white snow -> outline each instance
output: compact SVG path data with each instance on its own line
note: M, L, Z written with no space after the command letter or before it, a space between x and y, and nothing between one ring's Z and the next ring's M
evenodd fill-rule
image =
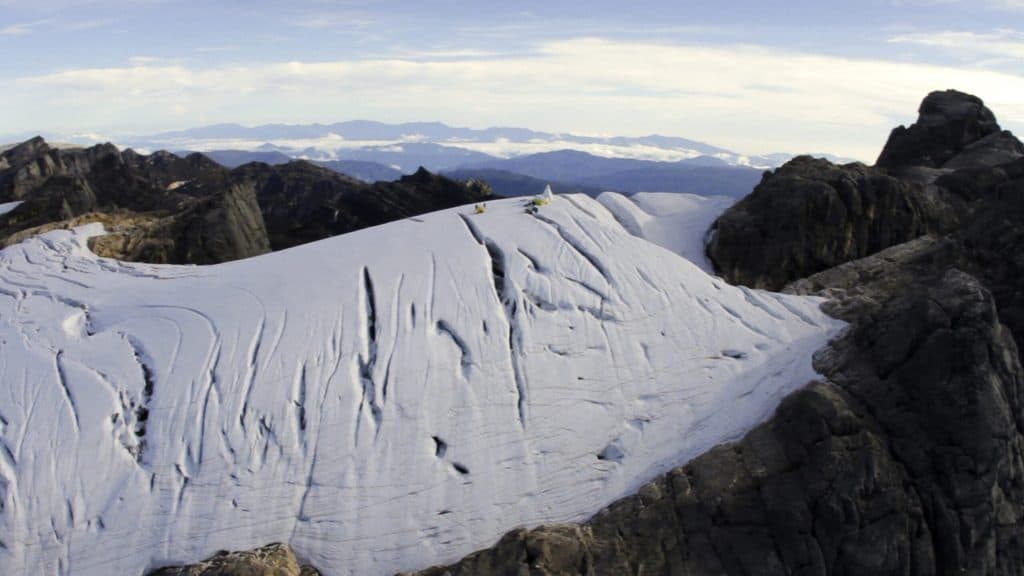
M640 193L628 196L613 192L604 192L597 199L619 222L629 232L683 256L711 275L713 269L705 254L705 236L713 223L736 199L724 196L702 196L691 194L667 193Z
M546 185L544 191L539 195L535 198L538 200L549 202L553 199L553 192L550 185Z
M515 526L584 519L664 471L743 433L769 416L781 398L814 378L810 356L842 327L817 309L821 300L733 288L671 252L628 233L600 203L584 196L558 196L535 215L526 214L522 198L491 202L485 214L474 215L470 206L406 220L260 257L206 268L129 264L96 257L86 249L87 237L103 232L99 225L48 233L0 252L0 574L132 575L167 564L196 561L222 549L240 550L282 540L327 574L386 574L448 562L487 545ZM655 210L659 197L637 198L640 210Z
M24 202L22 201L12 201L14 202L0 203L0 215L6 214L12 211Z

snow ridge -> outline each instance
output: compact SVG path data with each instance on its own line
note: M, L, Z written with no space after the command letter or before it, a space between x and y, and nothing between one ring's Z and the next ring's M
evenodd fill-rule
M119 263L94 256L85 245L100 225L49 233L0 251L0 573L133 574L168 564L195 561L221 549L247 549L275 541L289 542L302 558L331 574L385 574L447 562L489 544L514 526L584 519L654 476L744 432L768 417L781 398L814 377L810 358L842 325L819 312L820 300L732 288L676 254L630 234L601 202L579 196L555 198L532 215L515 199L490 203L484 215L461 207L243 261L201 268Z

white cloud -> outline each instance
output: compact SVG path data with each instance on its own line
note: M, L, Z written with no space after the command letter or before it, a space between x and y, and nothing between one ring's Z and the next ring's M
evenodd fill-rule
M373 24L374 20L367 12L359 10L333 10L307 13L301 15L291 21L293 25L303 28L315 30L366 28Z
M1008 29L1002 29L983 33L964 31L925 32L901 34L888 39L888 43L914 45L953 51L959 55L972 58L994 58L999 62L1013 61L1019 65L1024 58L1024 33Z
M95 19L91 20L85 20L67 23L63 26L66 30L75 31L84 31L95 30L106 27L112 23L112 21L108 19Z
M49 24L51 20L37 20L37 21L17 23L11 24L0 28L0 36L21 36L30 34L34 32L36 28Z
M994 10L1002 10L1009 11L1024 10L1024 0L891 0L892 4L899 6L904 5L938 6L949 5L957 5Z
M99 130L118 123L138 129L182 127L199 122L200 115L214 122L308 122L366 118L390 121L437 120L466 125L517 125L558 132L600 132L627 135L658 133L691 137L747 153L825 151L873 161L893 124L912 122L922 96L934 89L955 88L979 94L1002 119L1024 117L1024 78L996 71L879 60L850 59L745 45L703 46L618 42L591 37L542 44L530 55L498 58L473 56L228 65L212 68L190 67L180 63L152 63L126 67L67 70L14 81L13 100L28 110L0 112L0 124L22 129ZM158 112L179 104L189 112L180 118Z

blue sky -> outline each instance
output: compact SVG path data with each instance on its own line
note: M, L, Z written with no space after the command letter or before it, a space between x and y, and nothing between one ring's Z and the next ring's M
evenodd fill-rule
M981 95L1008 129L1024 131L1024 0L927 0L839 2L586 2L342 1L270 2L159 0L0 0L0 81L5 87L0 106L0 135L90 133L110 137L224 122L330 122L361 118L385 121L437 120L463 126L516 125L542 130L596 134L637 135L656 133L684 136L749 153L822 151L873 160L893 124L912 122L919 100L931 89L954 87Z

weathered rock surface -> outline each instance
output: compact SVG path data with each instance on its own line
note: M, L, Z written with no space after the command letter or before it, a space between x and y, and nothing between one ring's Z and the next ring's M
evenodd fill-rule
M968 171L961 179L975 188L974 193L985 199L971 220L957 235L957 240L963 245L965 265L971 272L979 277L992 292L998 305L1001 319L1014 333L1019 347L1024 345L1024 159L996 168ZM967 190L967 185L956 189ZM959 171L953 177L961 176Z
M97 157L116 152L116 148L108 145L93 147L89 151L81 150L63 151L51 147L40 137L35 137L0 154L0 201L12 201L21 199L31 190L54 175L81 177L87 172L93 160Z
M363 228L446 208L482 201L492 197L492 191L478 184L465 184L440 176L431 174L424 169L393 182L380 182L369 184L303 161L295 161L282 165L272 166L260 163L252 163L237 168L233 173L235 177L254 184L273 248L277 250Z
M233 553L224 552L194 565L164 568L150 573L150 576L319 576L320 572L308 565L300 565L292 549L285 544L272 544L256 550Z
M49 148L41 139L33 139L8 151L5 156L12 167L0 174L0 182L16 183L9 193L25 201L14 210L0 217L0 235L6 244L24 238L26 234L68 224L95 221L103 213L112 217L103 219L133 223L117 229L118 242L105 242L108 256L162 263L211 263L248 257L268 252L270 247L252 186L230 184L230 173L199 154L182 158L166 153L143 156L128 150L123 153L110 144L86 149L57 150Z
M839 167L825 160L802 156L767 174L751 194L732 207L714 224L707 251L709 257L721 274L733 283L776 290L794 280L879 251L925 234L947 231L957 224L956 203L947 198L939 188L901 180L859 163Z
M969 164L975 165L981 160L987 165L1003 163L996 158L984 161L984 151L1011 153L1016 152L1016 158L1024 154L1024 149L1016 139L1001 130L992 111L977 97L953 90L933 92L926 97L919 108L919 117L916 123L909 127L900 126L893 130L876 164L881 168L897 170L909 166L925 166L935 168L954 168ZM969 156L953 165L948 165L964 151Z
M945 234L992 225L978 222L995 219L1001 210L998 189L1020 179L1013 168L1024 156L1024 145L1008 132L1001 131L991 111L976 97L954 91L931 93L922 104L917 124L894 130L875 168L858 165L836 166L824 160L799 157L765 177L753 193L730 209L715 223L707 253L721 274L732 283L775 289L802 278L926 234ZM985 232L981 235L994 240L1001 236ZM963 264L974 273L980 272L969 263Z

